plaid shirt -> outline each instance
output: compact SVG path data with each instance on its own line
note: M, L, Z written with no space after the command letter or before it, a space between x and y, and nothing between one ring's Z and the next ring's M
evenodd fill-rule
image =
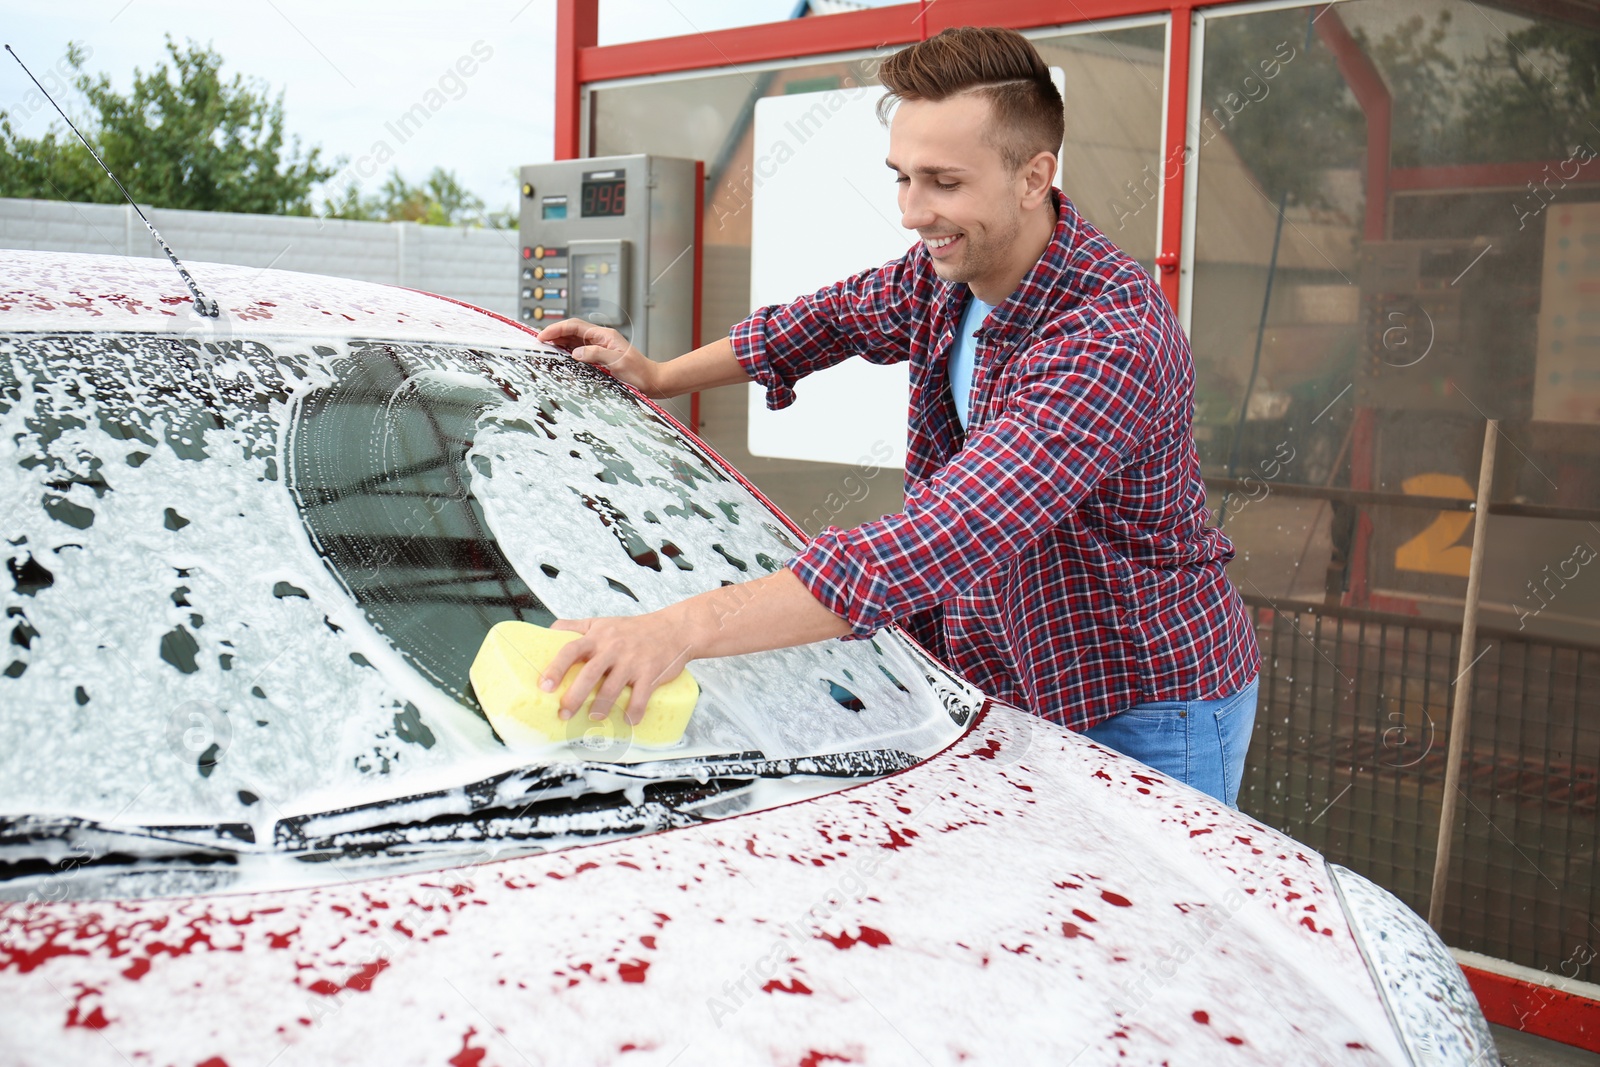
M898 259L783 306L762 308L730 332L740 364L766 390L769 409L792 404L796 380L855 355L881 365L910 359L911 386L904 510L846 531L830 526L786 564L822 604L849 622L857 639L896 621L989 695L1079 731L1142 701L1220 698L1243 688L1258 671L1259 651L1241 599L1224 572L1234 547L1208 520L1192 428L1194 367L1189 346L1168 303L1147 273L1056 194L1058 224L1044 254L978 333L969 427L964 435L951 398L947 367L969 288L939 280L922 243Z

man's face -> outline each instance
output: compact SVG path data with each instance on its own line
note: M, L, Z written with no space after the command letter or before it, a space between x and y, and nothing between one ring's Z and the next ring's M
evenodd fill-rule
M986 290L1012 275L1019 248L1025 181L1005 165L998 151L984 136L985 125L992 120L990 101L972 94L959 94L941 101L907 100L898 103L891 124L888 164L896 173L903 227L917 231L931 256L936 273L944 279Z

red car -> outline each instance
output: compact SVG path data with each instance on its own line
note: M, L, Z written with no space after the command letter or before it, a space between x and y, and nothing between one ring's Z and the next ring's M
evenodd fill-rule
M201 317L177 274L160 261L0 251L0 375L9 658L0 673L0 1062L20 1064L730 1064L921 1063L1465 1064L1497 1062L1486 1024L1450 955L1417 916L1373 884L1197 792L972 689L898 631L693 665L703 693L684 741L664 751L584 736L535 750L504 745L479 710L466 671L494 622L629 613L776 570L805 538L717 456L650 402L501 317L424 293L285 272L196 263L189 268L223 312Z

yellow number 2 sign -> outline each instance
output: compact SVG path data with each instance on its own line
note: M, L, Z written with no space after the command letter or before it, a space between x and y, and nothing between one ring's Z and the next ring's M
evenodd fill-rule
M1455 543L1473 523L1473 514L1469 512L1440 511L1431 523L1417 535L1398 547L1395 552L1395 567L1399 570L1413 571L1464 577L1469 574L1470 546ZM1402 485L1405 494L1412 495L1473 499L1476 493L1466 480L1459 476L1440 473L1424 473L1405 479Z

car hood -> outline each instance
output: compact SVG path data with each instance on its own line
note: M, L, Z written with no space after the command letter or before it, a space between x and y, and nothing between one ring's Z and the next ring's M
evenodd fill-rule
M171 900L13 904L0 937L0 1021L14 1062L401 1063L859 1063L1058 1062L1405 1063L1318 854L1170 779L1017 710L993 704L955 746L906 772L806 802L636 839L447 871L278 893Z

